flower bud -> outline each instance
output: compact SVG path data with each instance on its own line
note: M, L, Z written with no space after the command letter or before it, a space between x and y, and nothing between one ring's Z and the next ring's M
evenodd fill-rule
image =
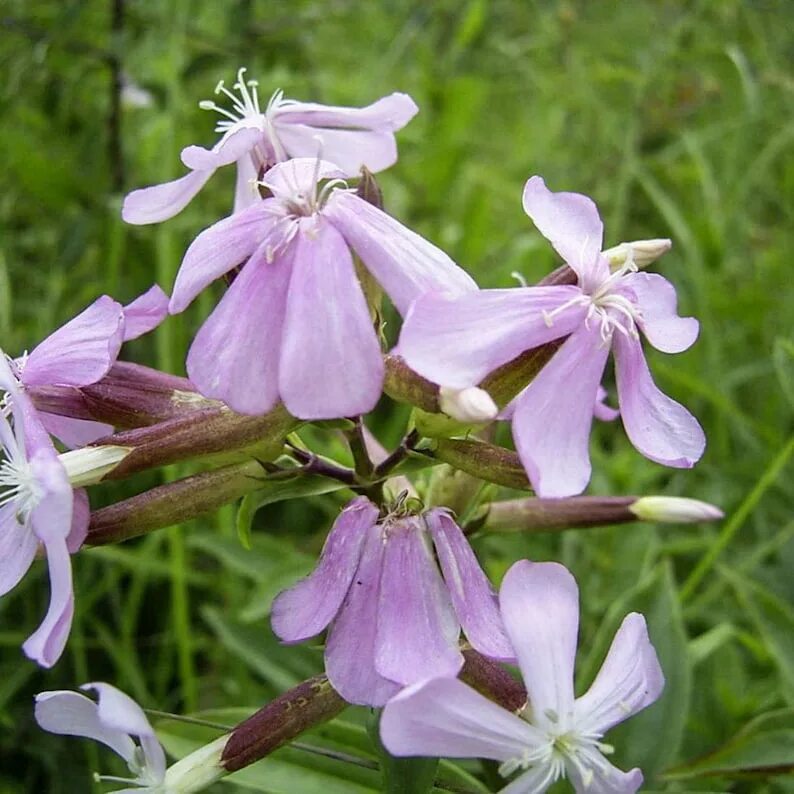
M645 268L663 256L672 246L672 240L665 238L623 242L601 253L608 258L610 267L613 271L618 269L624 265L630 256L639 269Z
M221 763L221 757L227 742L230 737L228 733L210 743L203 746L181 759L166 770L163 786L165 791L183 794L190 794L201 791L228 773Z
M698 500L682 497L646 496L639 499L629 506L629 510L641 520L669 523L693 523L718 520L724 516L723 511L711 504Z
M65 469L70 482L73 488L79 488L98 483L108 474L112 471L133 451L133 447L113 445L88 447L66 452L59 455L59 460Z
M492 421L498 413L498 408L488 393L484 390L477 387L471 387L458 390L441 386L439 393L439 403L442 411L457 421L469 424L478 424Z

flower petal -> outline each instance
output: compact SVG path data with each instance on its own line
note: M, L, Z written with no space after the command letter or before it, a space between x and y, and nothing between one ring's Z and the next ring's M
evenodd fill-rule
M32 564L38 547L38 539L26 524L19 522L17 518L17 507L13 501L0 507L0 597L13 589L23 577Z
M582 493L590 478L589 439L597 393L609 351L595 325L589 329L583 324L564 344L517 399L512 420L512 430L517 450L535 491L540 497L563 497Z
M512 360L525 351L571 333L583 320L587 310L585 306L573 304L556 315L549 325L542 313L554 311L582 294L576 286L526 288L483 290L452 298L432 293L421 297L412 305L405 318L398 345L400 355L413 370L442 386L460 389L480 383L491 371Z
M381 741L390 753L397 756L433 756L459 758L484 758L503 761L522 756L526 751L543 743L543 738L535 728L521 718L492 702L467 685L454 678L438 678L416 684L405 689L387 703L382 713L380 724Z
M378 517L378 508L365 497L358 497L348 504L337 519L329 533L317 567L310 575L276 597L271 608L271 622L273 630L280 639L289 643L299 642L316 635L330 623L341 607L357 569L363 544L367 536L373 529Z
M455 677L465 661L458 647L460 627L433 555L420 517L409 517L385 524L383 530L386 535L383 567L381 576L375 649L375 668L380 675L404 685L439 676Z
M351 254L341 235L321 218L303 220L296 242L297 249L288 294L279 372L280 395L291 414L302 419L328 419L366 413L373 409L381 394L384 368L379 341L374 330L365 298L356 275Z
M279 399L278 374L283 324L294 250L293 246L268 264L264 248L260 248L245 265L212 313L198 331L190 348L187 360L187 371L191 380L203 395L223 401L238 413L257 415L267 413Z
M595 680L587 692L575 702L577 724L587 726L586 730L602 735L614 726L640 711L658 699L664 687L664 678L655 649L650 641L644 617L637 613L630 613L624 619L614 638L603 664Z
M579 619L578 588L574 578L564 566L554 562L538 563L523 560L514 564L504 577L499 594L500 608L506 630L515 651L526 686L534 724L541 728L552 728L557 720L566 720L572 715L574 706L573 675Z
M607 422L615 420L619 415L619 410L613 408L606 403L608 395L607 391L603 386L599 386L597 391L596 400L594 407L594 416L601 421Z
M124 316L124 328L123 341L135 339L157 327L168 314L168 307L169 301L168 297L159 285L155 284L144 293L123 308Z
M64 538L52 538L46 545L47 560L50 580L50 605L44 619L38 628L23 644L22 648L26 655L43 667L50 668L59 660L67 641L73 617L74 606L70 557Z
M88 420L72 418L41 411L39 415L42 424L48 433L58 439L67 447L71 449L81 448L105 436L112 434L114 429L112 425Z
M315 141L315 148L311 155L306 157L300 157L275 165L264 174L261 182L277 197L284 199L294 198L299 194L307 197L315 192L318 181L326 179L341 178L344 174L337 165L326 160L317 158L317 152L318 142Z
M593 771L593 777L583 780L577 769L569 766L569 772L573 786L578 794L636 794L643 782L643 774L637 767L625 773L613 765L607 759L602 757L600 767L589 767L588 771Z
M169 313L174 314L183 311L206 286L236 266L244 263L261 244L278 217L271 213L273 202L264 200L218 222L201 232L188 248L178 271L169 306Z
M34 713L36 721L42 729L55 734L77 736L92 739L106 745L128 762L132 760L135 749L135 744L126 732L114 729L102 723L99 718L97 703L78 692L62 691L46 691L36 695Z
M406 94L396 92L362 108L326 105L315 103L292 101L283 104L277 109L274 122L277 127L289 124L302 124L321 129L330 128L345 130L386 130L394 132L405 126L418 113L418 107L412 98ZM294 157L299 155L290 154Z
M90 506L87 491L83 488L78 488L73 493L73 513L71 527L68 535L66 539L67 548L70 554L76 553L81 547L86 537L90 518Z
M184 148L181 153L181 159L184 165L194 171L211 171L239 160L256 146L263 137L263 131L257 127L245 126L229 132L222 137L211 149L195 145Z
M623 425L634 447L646 457L661 464L678 468L691 468L701 457L705 448L705 436L698 422L687 409L661 392L653 381L638 339L616 334L613 342L615 353L615 365L619 402Z
M445 509L435 509L428 512L425 517L428 528L432 536L441 568L455 611L470 644L479 652L489 657L510 661L514 660L514 652L505 633L495 594L462 531Z
M343 604L329 630L325 653L326 673L331 684L345 700L351 703L376 707L381 706L401 689L399 685L380 676L375 669L375 643L378 612L380 581L384 550L380 531L369 532L365 540L358 568Z
M578 274L580 285L586 289L590 287L596 275L608 276L608 266L604 273L604 264L600 256L603 239L603 226L596 205L589 197L576 193L550 191L541 176L532 176L525 185L523 195L523 208L543 236L548 240L563 259Z
M260 201L261 197L257 183L259 175L258 169L254 164L252 156L248 154L240 158L237 162L235 188L234 207L233 211L235 214Z
M125 222L136 225L142 225L160 222L168 219L179 213L201 189L213 174L215 169L193 171L178 179L169 182L132 191L125 197L122 208L122 217Z
M61 385L66 386L82 386L94 383L103 377L117 358L123 337L124 327L124 316L122 306L110 297L102 296L71 320L55 331L38 345L28 356L19 378L27 386Z
M677 353L688 349L697 339L699 331L699 322L694 317L681 317L677 315L677 296L675 288L668 280L655 273L638 272L625 275L620 282L632 291L641 310L642 316L638 323L649 342L658 350L668 353Z
M401 315L405 316L412 302L426 292L436 291L458 296L478 289L473 279L439 248L404 226L395 219L352 193L335 191L322 213L333 222L392 300Z

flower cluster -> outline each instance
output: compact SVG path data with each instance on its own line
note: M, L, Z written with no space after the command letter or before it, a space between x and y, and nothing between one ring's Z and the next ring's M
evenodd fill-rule
M0 358L0 388L5 394L0 424L0 595L14 588L42 549L50 572L51 603L44 621L22 648L45 668L56 663L66 643L74 609L70 557L85 543L124 539L206 511L273 482L319 477L353 493L331 528L315 571L276 597L271 614L274 633L287 644L325 634L325 670L334 699L382 708L381 741L392 754L496 759L509 792L542 792L563 776L580 792L634 792L643 782L640 769L623 772L607 760L606 731L659 698L665 682L642 615L627 615L593 684L582 697L574 697L573 672L578 630L578 589L571 573L557 563L518 561L506 572L497 596L466 535L485 526L533 516L553 527L646 519L711 520L721 515L709 504L630 497L576 502L590 480L589 436L593 418L621 420L634 447L647 458L670 467L691 467L703 454L706 439L694 416L655 387L640 338L667 354L687 350L699 334L696 319L678 316L675 287L658 274L639 271L670 247L665 239L604 249L603 226L594 202L578 193L552 192L538 175L524 185L523 208L568 267L553 284L484 290L448 255L383 210L360 185L398 159L394 134L418 112L412 98L397 92L361 109L292 101L277 90L263 108L256 87L241 68L231 90L220 82L216 92L232 105L201 104L221 115L213 147L188 146L181 156L190 173L172 182L134 191L124 201L123 218L136 225L164 221L182 210L219 167L237 166L233 212L202 231L185 251L170 297L156 286L126 306L104 295L26 355ZM195 792L311 726L274 727L278 740L250 739L264 722L255 715L232 732L171 767L141 707L109 684L95 683L98 703L76 692L43 692L36 698L35 717L44 730L96 739L124 758L132 778L104 777L152 792ZM205 288L223 277L229 287L194 337L185 362L189 380L117 361L121 345L185 310ZM83 484L214 453L230 453L216 467L91 514ZM414 405L413 422L399 448L387 455L374 441L361 418L375 408L384 392ZM411 482L405 475L440 463L444 443L457 445L456 468L485 482L532 488L540 499L484 504L483 492L441 472ZM502 708L485 688L466 684L471 658L484 669L501 671L501 663L518 664L527 690L520 710ZM300 430L320 420L338 420L355 468L310 450ZM471 435L479 426L497 420L510 422L516 452ZM387 351L380 304L384 294L403 320L395 349ZM619 411L605 404L604 369L613 351ZM493 385L508 372L509 393ZM524 367L528 355L543 366Z

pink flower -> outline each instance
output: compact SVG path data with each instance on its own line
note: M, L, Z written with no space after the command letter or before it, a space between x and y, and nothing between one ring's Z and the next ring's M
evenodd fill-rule
M0 354L0 389L6 390L6 408L12 414L13 426L4 412L0 413L0 442L4 457L0 466L0 596L13 589L30 567L41 544L45 549L50 577L50 605L42 624L23 644L23 649L29 657L45 667L51 667L61 655L70 630L73 614L73 599L70 554L79 548L86 535L89 516L88 500L84 490L73 492L65 469L29 398L17 383L5 358Z
M296 157L316 157L320 151L323 158L333 163L347 176L356 176L363 166L376 173L396 163L397 153L394 133L408 123L419 110L409 95L398 93L389 95L364 108L337 107L284 99L282 91L276 91L264 109L260 108L256 81L244 81L245 69L240 69L232 93L220 82L215 91L232 101L231 111L209 101L200 103L201 107L215 111L224 116L215 129L223 135L211 149L191 145L182 151L182 161L192 171L175 181L134 191L126 197L122 211L123 219L132 224L154 223L173 217L185 207L218 168L233 163L237 163L237 182L234 210L238 211L258 200L256 182L272 165Z
M568 777L579 794L634 794L643 782L641 770L620 771L605 758L613 749L601 740L609 729L653 703L662 693L664 678L643 617L637 613L627 615L616 634L603 665L590 689L581 697L574 698L573 677L579 618L577 584L562 564L519 561L507 572L500 590L499 607L505 628L515 651L528 694L528 703L519 715L509 712L455 678L437 678L406 688L385 706L380 724L381 740L390 753L399 756L436 756L491 759L501 762L500 773L506 777L521 769L521 774L502 790L502 794L541 794L560 777Z
M167 315L168 298L159 286L155 285L130 304L123 306L108 296L101 296L82 312L51 334L30 352L13 360L10 364L19 382L28 392L51 386L80 387L95 383L105 376L116 361L122 343L140 336L156 327ZM114 429L107 424L62 416L41 411L38 416L45 429L69 447L81 447L111 433Z
M602 252L603 227L594 202L576 193L552 193L537 175L526 182L523 207L543 234L578 275L578 285L485 290L455 298L433 294L419 299L406 318L398 347L410 368L445 388L461 389L477 385L492 371L528 350L558 339L568 337L543 370L511 405L513 438L534 489L540 496L561 497L581 493L590 479L588 440L594 412L607 417L610 410L598 402L598 390L610 349L614 350L620 415L631 442L645 457L670 467L691 467L702 455L706 439L697 421L685 408L659 391L650 375L639 338L640 330L654 347L668 353L681 352L693 344L699 331L696 319L677 317L675 288L658 274L639 273L631 260L613 274Z
M266 413L280 398L292 414L303 419L326 419L366 413L374 407L381 393L384 371L380 345L355 268L352 252L356 253L403 314L415 298L429 290L441 290L457 295L477 289L473 281L446 254L349 190L339 188L341 172L328 162L300 157L272 168L262 181L273 195L207 228L189 247L178 273L169 308L171 313L182 312L209 283L243 262L242 270L194 339L186 362L190 379L205 396L222 400L244 415ZM318 180L329 179L333 180L318 190Z
M379 707L405 685L434 676L456 676L464 661L458 645L461 626L473 646L490 657L509 659L512 655L501 626L494 595L465 537L446 510L434 509L421 516L397 513L380 518L378 508L363 496L349 502L330 532L318 566L310 576L280 594L273 603L272 623L275 633L285 642L296 643L314 636L328 627L325 657L328 678L345 700ZM431 540L439 560L434 559Z

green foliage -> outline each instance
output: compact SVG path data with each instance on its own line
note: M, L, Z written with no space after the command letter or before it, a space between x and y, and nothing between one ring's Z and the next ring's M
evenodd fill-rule
M645 610L667 674L668 688L660 703L610 736L625 763L642 763L652 791L789 792L794 761L790 707L794 693L794 546L791 520L792 346L794 191L790 8L784 1L587 3L580 0L360 3L179 0L173 3L124 2L124 20L114 31L110 3L94 0L6 0L0 22L2 160L0 171L0 331L3 350L18 355L104 291L127 302L155 280L169 290L182 254L195 233L230 210L231 173L219 173L185 212L160 227L127 228L118 217L124 191L181 175L180 147L213 142L213 120L196 105L245 64L265 95L281 86L287 96L358 106L398 89L414 96L422 112L399 136L401 161L380 179L388 210L447 250L486 286L510 286L514 270L535 281L558 263L520 208L520 188L531 173L543 174L551 188L586 192L600 203L609 246L622 240L671 236L675 247L655 268L677 283L681 311L701 319L701 338L692 350L673 358L650 354L657 383L701 418L710 443L705 458L693 471L666 470L639 457L618 426L599 427L593 439L593 493L664 493L697 497L722 505L728 518L722 527L615 527L561 535L487 537L476 548L496 581L517 558L560 559L576 573L582 592L582 682L589 681L625 611ZM18 647L45 611L46 577L41 564L0 604L0 791L62 794L91 789L89 769L112 773L114 763L103 749L41 733L31 719L31 694L99 679L111 681L148 706L180 713L243 704L259 705L322 666L317 648L280 646L266 621L274 594L307 572L347 491L253 508L268 495L180 528L75 557L77 615L69 649L55 670L44 673L22 659ZM289 747L223 785L258 791L380 791L375 755L361 727L341 720L305 738L370 762L364 767ZM126 349L126 356L182 374L186 345L216 299L207 292L190 310ZM111 66L115 59L152 102L112 114ZM377 411L371 425L388 446L402 435L407 412ZM127 496L158 483L150 474L91 493L95 504ZM160 727L168 748L179 754L199 740L171 724ZM334 455L331 429L316 434ZM471 779L496 783L474 764ZM385 330L394 339L394 314Z

